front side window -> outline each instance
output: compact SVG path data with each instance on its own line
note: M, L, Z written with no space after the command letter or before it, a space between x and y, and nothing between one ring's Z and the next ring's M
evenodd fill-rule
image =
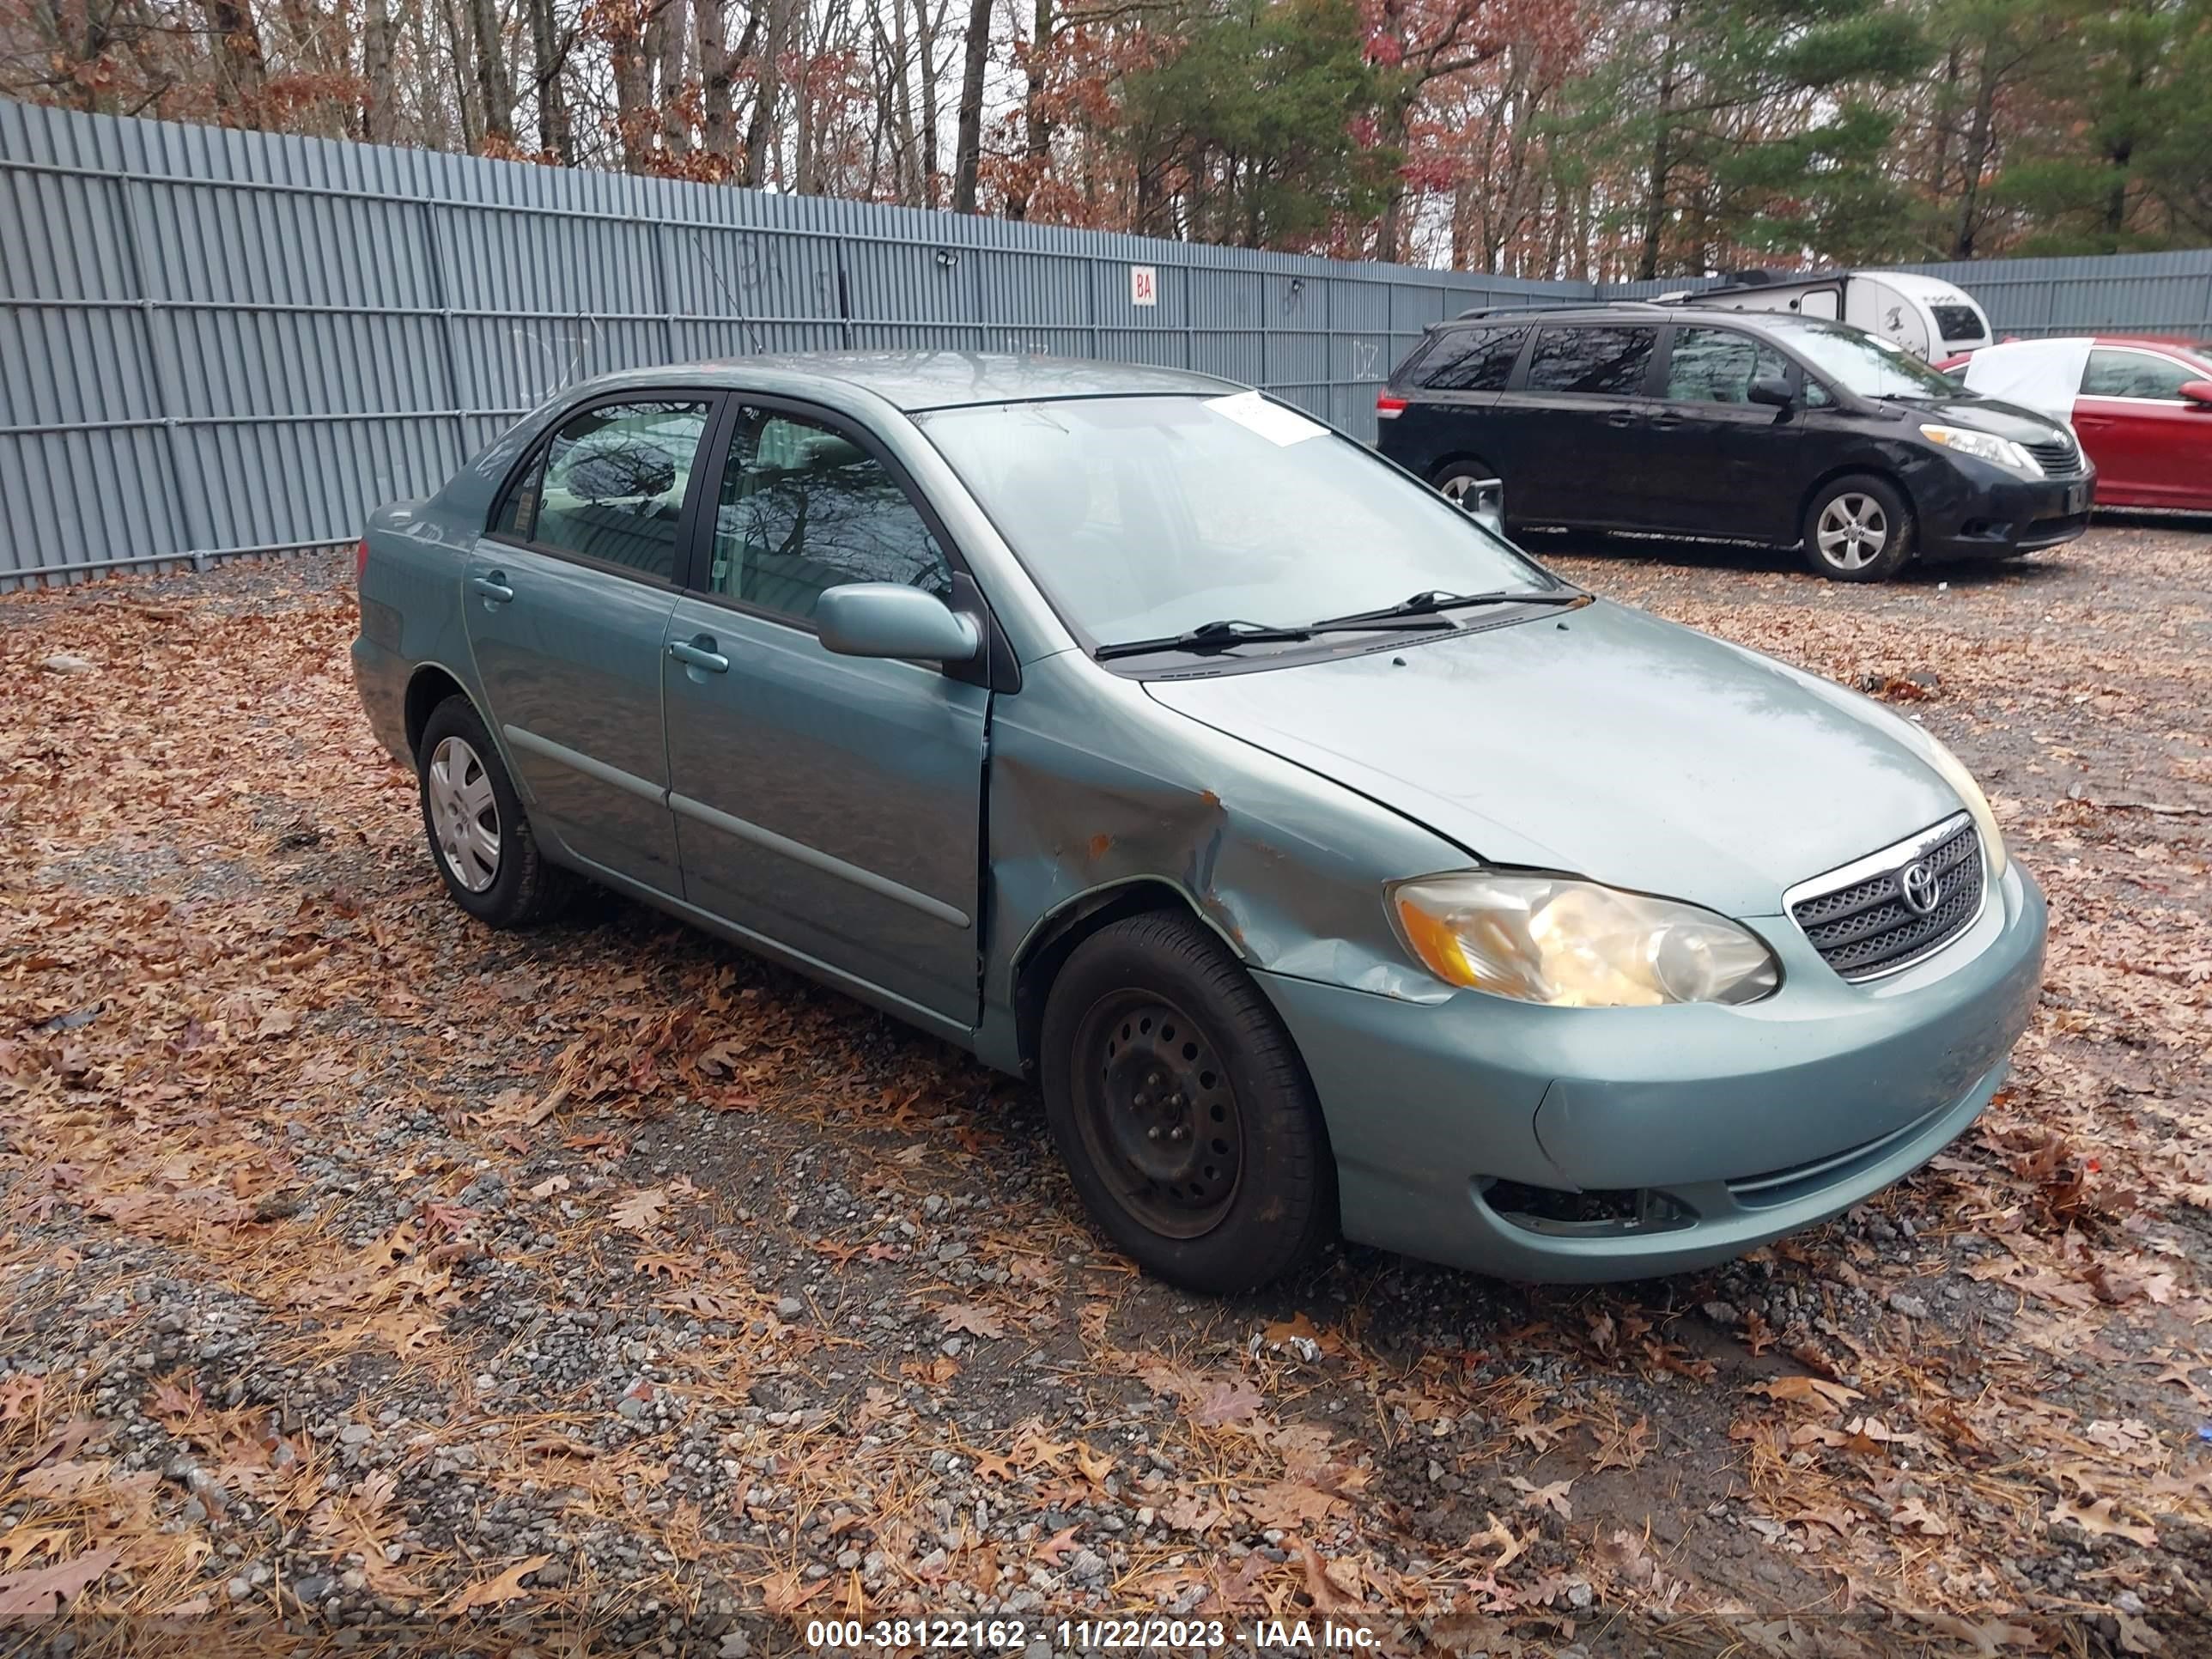
M1746 334L1717 328L1680 328L1675 333L1669 362L1666 395L1669 401L1724 404L1747 404L1751 384L1759 379L1787 379L1789 367L1778 350Z
M598 405L573 417L557 430L502 505L493 531L526 541L673 581L678 520L709 408L706 401L653 400Z
M854 440L828 425L775 411L744 407L733 434L718 500L708 591L793 619L810 620L823 591L854 582L896 582L949 598L952 574L945 554L896 478Z
M1650 327L1607 326L1555 326L1538 329L1526 380L1528 390L1613 396L1637 395L1642 392L1656 343L1656 330Z
M1414 383L1425 390L1470 392L1499 391L1504 389L1527 332L1526 326L1462 328L1443 334L1432 351L1415 368Z
M2141 351L2098 349L2090 352L2081 390L2083 396L2182 401L2180 387L2190 381L2209 378L2205 373L2170 358Z
M1792 327L1786 337L1825 377L1847 391L1863 397L1911 399L1956 399L1960 386L1901 346L1846 324L1808 320Z
M1073 630L1101 646L1167 635L1225 618L1285 627L1388 605L1424 592L1559 592L1561 586L1462 511L1354 442L1252 392L1216 398L1185 395L1085 398L946 409L915 416Z

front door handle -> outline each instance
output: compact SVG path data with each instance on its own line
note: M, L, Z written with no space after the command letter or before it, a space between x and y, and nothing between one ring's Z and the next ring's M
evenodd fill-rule
M730 666L728 658L714 650L716 642L712 635L701 634L690 641L672 641L667 646L668 655L692 668L713 673L726 673Z
M1625 428L1633 423L1637 418L1635 412L1626 410L1616 410L1610 412L1607 417L1608 425L1616 428Z
M515 598L514 587L507 585L503 571L494 571L488 575L472 578L471 586L489 604L504 604L511 602Z

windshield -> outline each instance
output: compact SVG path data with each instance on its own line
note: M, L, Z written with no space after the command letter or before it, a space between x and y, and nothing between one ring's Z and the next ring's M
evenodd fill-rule
M1790 332L1788 340L1829 380L1848 392L1871 398L1959 398L1962 388L1910 352L1887 340L1846 325L1809 320Z
M1218 398L1166 396L1080 399L957 408L915 416L1072 629L1099 647L1174 635L1225 618L1281 627L1391 605L1422 592L1557 591L1562 586L1460 510L1352 441L1251 392Z

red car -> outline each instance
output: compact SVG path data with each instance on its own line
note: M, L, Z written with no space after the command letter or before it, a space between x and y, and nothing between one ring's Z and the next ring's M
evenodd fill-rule
M2173 508L2212 512L2212 347L2185 340L2146 337L2102 336L2006 342L1936 365L1972 390L2070 422L2098 473L2094 500L2100 506Z

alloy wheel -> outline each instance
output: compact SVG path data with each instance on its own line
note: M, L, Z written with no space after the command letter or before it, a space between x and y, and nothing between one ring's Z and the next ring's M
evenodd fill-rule
M1815 541L1821 558L1832 568L1841 570L1861 570L1879 558L1888 544L1892 530L1881 504L1869 494L1846 491L1834 498L1823 508L1815 528Z
M483 759L465 738L448 735L436 744L428 770L426 789L434 832L449 872L464 888L474 893L489 890L498 877L501 856L500 825L495 795Z
M1243 1164L1242 1127L1236 1096L1215 1045L1199 1024L1174 1005L1150 993L1127 991L1103 997L1084 1017L1074 1043L1076 1122L1092 1162L1129 1213L1157 1235L1180 1239L1197 1238L1212 1230L1229 1212L1240 1186Z
M1455 475L1447 479L1439 486L1440 493L1449 501L1463 505L1474 491L1475 477L1463 473Z

